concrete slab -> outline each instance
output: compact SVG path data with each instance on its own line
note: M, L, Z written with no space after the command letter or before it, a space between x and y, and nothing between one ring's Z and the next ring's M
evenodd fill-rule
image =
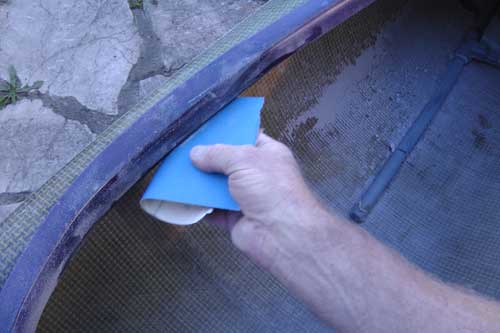
M4 219L20 205L20 203L15 203L17 204L4 205L0 205L0 221L4 220Z
M160 87L167 81L166 77L162 75L156 75L149 78L144 79L139 82L139 95L141 99L146 97L154 91Z
M224 34L258 7L266 1L257 0L222 1L216 0L186 0L164 1L152 0L154 1L145 1L145 9L150 17L154 31L161 42L162 59L167 70L175 70L191 60L195 56Z
M0 111L0 192L7 192L12 193L36 190L40 186L92 140L94 136L87 127L75 121L68 120L42 105L41 100L23 100L14 105L10 105Z
M152 92L185 64L266 1L260 0L217 1L211 0L167 1L145 0L142 7L130 9L129 0L98 0L94 1L60 0L31 1L27 0L0 0L0 78L6 79L9 64L15 66L23 85L39 80L45 81L39 94L0 110L0 210L9 211L29 193L36 190L94 138L118 117ZM6 214L0 213L0 223Z
M7 65L15 65L22 82L31 83L39 79L46 82L40 91L59 96L72 96L88 108L109 114L117 114L117 100L121 89L127 80L129 72L138 59L141 40L133 21L133 17L126 0L99 1L57 0L37 1L19 0L8 2L0 8L0 75L5 77Z

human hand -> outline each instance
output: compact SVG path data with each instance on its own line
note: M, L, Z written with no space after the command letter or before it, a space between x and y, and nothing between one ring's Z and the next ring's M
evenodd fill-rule
M233 242L237 247L265 268L270 268L277 259L278 254L285 251L301 242L305 233L311 226L310 219L301 219L306 213L309 217L312 211L317 210L320 206L307 187L300 172L298 165L289 149L284 145L261 133L258 138L256 145L233 146L227 145L199 146L194 148L191 152L191 158L194 164L203 171L210 172L225 173L228 177L229 189L233 197L239 204L242 212L219 211L207 217L210 222L223 226L230 230Z
M472 292L466 292L447 286L423 273L375 239L364 230L324 210L306 186L293 155L287 147L261 133L255 146L237 146L219 145L192 148L191 157L195 165L204 171L228 174L230 192L241 207L241 213L220 212L209 217L212 221L225 226L230 230L233 243L258 264L278 278L284 285L307 304L317 316L333 327L344 332L454 332L463 331L500 332L499 305L490 300L483 299Z

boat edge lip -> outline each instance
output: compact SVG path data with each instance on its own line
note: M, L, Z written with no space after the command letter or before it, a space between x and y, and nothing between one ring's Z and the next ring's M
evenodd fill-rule
M165 155L174 147L269 70L305 45L311 42L371 4L375 0L310 0L234 46L198 72L153 106L108 145L84 170L72 183L53 206L14 265L0 293L0 326L14 332L35 331L44 308L57 284L60 274L92 225L98 221L109 209L114 201L119 198ZM226 66L233 63L233 74L229 76L220 76L221 66ZM177 110L165 116L164 110L168 107ZM144 137L144 130L155 135ZM245 63L240 62L245 58L250 60Z

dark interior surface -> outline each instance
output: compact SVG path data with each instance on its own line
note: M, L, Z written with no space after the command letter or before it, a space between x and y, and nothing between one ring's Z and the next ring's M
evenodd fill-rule
M262 125L267 132L292 147L311 186L327 205L346 217L437 89L453 54L467 34L479 26L475 16L457 1L407 1L380 0L279 65L248 90L246 95L267 96ZM151 173L130 190L93 228L67 267L38 324L41 332L75 331L190 331L329 332L301 303L288 294L272 277L259 269L233 248L226 233L204 223L189 227L176 227L153 220L139 209L139 198L150 180ZM467 64L439 112L362 226L425 270L449 282L460 284L500 299L500 226L498 222L500 209L500 70L492 66L473 61Z

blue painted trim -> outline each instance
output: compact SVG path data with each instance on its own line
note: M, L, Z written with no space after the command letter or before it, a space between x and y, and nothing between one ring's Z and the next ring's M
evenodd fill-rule
M65 265L90 228L112 205L123 194L149 169L185 138L271 68L304 45L314 40L368 5L375 0L312 0L236 46L197 73L193 77L155 105L111 143L77 178L52 208L14 267L0 294L0 326L2 331L29 332L34 331L44 307L50 296ZM145 136L145 131L151 135Z

